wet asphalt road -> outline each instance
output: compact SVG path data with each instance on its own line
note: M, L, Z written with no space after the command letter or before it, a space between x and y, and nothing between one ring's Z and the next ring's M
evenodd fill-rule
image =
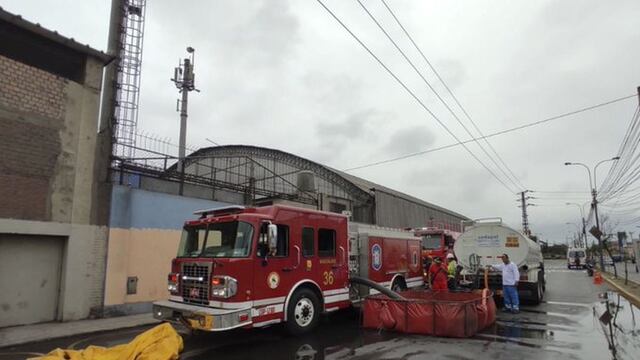
M547 290L544 303L538 306L523 306L523 311L517 315L498 313L497 324L470 339L451 339L364 330L359 328L359 314L356 310L333 314L325 319L315 332L305 337L289 337L280 326L250 331L242 330L220 334L202 334L191 336L184 333L185 346L181 359L427 359L587 359L607 359L640 360L640 327L635 324L636 317L640 320L640 311L614 292L607 292L610 311L614 317L613 340L608 326L603 326L598 319L607 309L607 303L601 296L607 286L594 286L584 271L568 270L562 261L547 262ZM149 327L131 329L48 341L0 350L0 359L23 359L29 354L45 353L56 347L81 349L89 345L110 346L126 342Z

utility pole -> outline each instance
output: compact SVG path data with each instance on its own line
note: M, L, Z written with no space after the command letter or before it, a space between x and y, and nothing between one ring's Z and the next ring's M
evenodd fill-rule
M193 70L194 64L194 55L195 49L191 47L187 47L187 51L191 56L190 58L186 58L174 70L174 78L171 79L175 84L182 96L181 100L177 100L177 108L176 110L180 112L180 123L179 146L178 162L177 169L180 176L179 195L183 195L184 183L184 166L186 143L186 132L188 113L187 114L188 102L188 96L190 91L200 92L195 87L195 75Z
M525 195L529 192L529 190L525 190L521 192L520 193L520 200L521 204L522 205L518 206L522 208L522 226L523 232L526 236L530 236L531 232L529 226L527 210L528 205L529 206L534 206L534 204L527 204L527 200L531 198Z
M592 197L592 201L591 205L594 211L595 216L596 226L589 231L598 240L600 247L600 267L603 272L604 270L604 259L603 252L606 247L606 239L602 239L602 232L600 228L599 216L597 209L597 169L599 165L606 162L619 160L620 159L619 155L610 159L606 159L601 161L596 164L593 170L593 182L591 176L591 169L586 165L582 163L574 162L566 162L563 164L567 166L574 165L584 167L587 171L589 178L589 187L591 191ZM616 272L615 265L614 266L614 273Z
M582 244L584 248L588 250L587 236L586 231L586 221L584 217L581 218L582 222L582 228L583 244Z

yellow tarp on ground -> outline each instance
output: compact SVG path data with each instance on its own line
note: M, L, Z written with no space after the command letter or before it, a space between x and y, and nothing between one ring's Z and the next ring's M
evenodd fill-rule
M30 359L31 360L135 360L171 360L179 358L179 354L183 349L183 341L181 337L169 323L164 323L153 328L139 335L129 343L109 348L94 346L90 346L83 350L69 350L57 349L44 356Z

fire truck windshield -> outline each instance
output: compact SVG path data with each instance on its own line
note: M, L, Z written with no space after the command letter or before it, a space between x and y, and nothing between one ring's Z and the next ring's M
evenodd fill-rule
M439 234L429 234L427 235L423 235L422 238L422 243L423 249L430 249L428 250L439 249L441 246L441 235Z
M206 257L227 258L248 257L250 253L254 228L250 223L234 221L230 222L196 226L186 226L183 231L177 257Z

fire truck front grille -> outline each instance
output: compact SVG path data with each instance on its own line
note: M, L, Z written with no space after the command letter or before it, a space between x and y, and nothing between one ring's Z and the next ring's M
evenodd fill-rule
M208 304L210 278L210 266L195 264L183 264L181 276L182 279L181 288L182 297L185 302L199 304Z

